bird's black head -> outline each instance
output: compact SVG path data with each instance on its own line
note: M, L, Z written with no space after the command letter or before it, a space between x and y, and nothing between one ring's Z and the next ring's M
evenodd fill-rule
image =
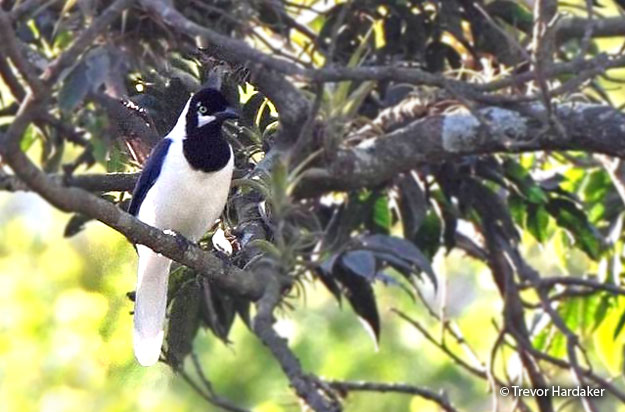
M187 135L193 135L193 132L205 127L210 128L220 128L222 124L225 120L237 118L239 117L238 113L229 103L221 92L213 88L205 88L196 93L191 97L186 117Z
M227 165L232 155L231 147L223 136L221 129L223 122L228 119L239 118L238 113L229 103L220 91L213 88L205 88L193 95L189 101L186 114L186 137L183 144L183 154L193 169L208 172L214 172L220 170Z

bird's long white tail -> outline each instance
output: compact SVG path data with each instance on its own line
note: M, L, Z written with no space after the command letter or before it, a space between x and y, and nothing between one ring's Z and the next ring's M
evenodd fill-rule
M163 340L167 299L168 279L171 260L156 253L144 246L138 244L137 248L139 257L137 285L134 314L134 326L133 341L135 357L142 366L151 366L158 361Z

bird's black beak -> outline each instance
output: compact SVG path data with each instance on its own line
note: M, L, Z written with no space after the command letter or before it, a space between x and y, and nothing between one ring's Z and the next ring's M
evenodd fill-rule
M223 121L231 119L237 119L241 116L238 110L232 107L227 107L224 111L218 112L214 114L215 118L219 121Z

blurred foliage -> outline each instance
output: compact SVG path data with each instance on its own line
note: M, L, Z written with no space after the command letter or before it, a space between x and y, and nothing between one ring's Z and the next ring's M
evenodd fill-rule
M126 411L197 410L199 398L163 364L147 369L136 365L131 348L132 303L124 294L134 288L134 251L124 238L100 224L91 224L88 229L70 240L60 241L66 216L52 209L34 195L0 196L0 411L81 411L88 404L93 411ZM381 314L390 321L381 336L382 344L378 351L348 312L338 310L327 293L317 288L308 291L305 304L281 316L277 326L280 333L289 337L304 366L324 376L341 376L345 378L414 381L433 387L446 387L451 395L479 408L489 402L479 384L456 370L452 364L407 324L391 321L388 310ZM230 335L231 345L224 345L201 331L194 345L218 393L245 405L254 406L257 411L299 410L298 403L287 389L286 380L264 347L237 320ZM452 294L469 292L472 297L451 308L462 316L463 327L482 323L481 312L495 301L496 295L489 284L483 291L472 279L484 273L484 267L472 266L470 271L458 271ZM381 305L415 311L414 303L407 295L380 288ZM412 401L403 395L389 395L375 400L376 404L394 410L405 410ZM348 401L349 409L364 411L374 395L360 395ZM467 335L467 339L483 340L482 350L488 350L488 342L483 333L476 331ZM429 405L414 399L413 411ZM451 259L459 264L459 255Z
M443 92L400 83L344 81L321 88L319 115L324 127L312 127L313 142L297 165L278 162L271 175L255 180L239 180L235 197L258 193L266 198L263 219L273 236L253 244L297 277L298 286L287 299L276 328L288 338L305 369L330 378L378 381L404 381L446 391L454 402L468 410L486 410L491 404L483 382L464 372L408 323L399 321L389 310L394 307L422 322L435 337L444 337L451 350L461 353L465 348L441 332L441 325L426 311L426 302L458 326L479 358L486 361L502 321L500 292L487 265L462 253L459 238L479 242L493 232L512 245L520 242L524 257L545 276L586 276L605 284L623 285L622 203L605 169L586 153L470 156L454 163L430 164L396 178L385 186L331 195L303 202L290 197L303 172L323 154L360 143L368 125L378 134L399 128L403 122L461 106ZM195 410L201 400L166 366L140 370L131 357L131 302L125 296L134 286L134 252L122 237L80 216L69 217L48 209L33 195L0 196L0 410L73 411L89 406L95 410ZM505 34L526 45L531 37L531 11L520 3L502 0L483 2L488 13L505 31L494 28L472 2L460 0L416 0L336 2L310 1L282 8L265 1L246 3L220 0L175 2L188 17L228 35L246 37L259 49L277 54L282 48L312 65L334 64L355 67L389 64L447 74L468 81L485 82L529 67ZM112 27L105 41L95 45L70 69L56 91L50 114L76 127L86 141L67 139L63 131L49 125L28 128L20 146L48 172L127 171L141 163L149 146L109 121L98 97L105 90L124 102L160 136L169 130L190 92L207 83L216 65L192 41L172 38L168 30L134 9ZM251 305L220 293L187 269L179 268L172 275L169 335L167 339L168 363L177 371L191 369L188 355L193 348L219 394L262 412L300 409L277 365L246 328ZM577 333L597 374L622 375L625 332L625 299L603 292L562 300L556 309L569 327ZM227 129L236 150L237 177L246 176L272 147L279 114L265 96L251 85L245 68L228 67L223 89L232 101L241 103L242 122ZM105 2L95 1L92 9L69 2L48 5L16 25L16 32L42 67L70 44L77 27L83 27ZM347 398L347 410L436 410L428 401L403 395L357 394ZM541 311L528 309L525 317L534 347L556 357L565 357L565 338ZM521 367L516 351L503 345L494 372L520 379ZM585 101L625 101L622 91L608 90L604 78L585 87ZM7 86L1 83L2 128L11 122L13 100ZM574 39L560 44L558 60L572 60L581 49ZM553 382L570 383L569 374L543 365ZM347 303L372 332L375 341L366 340ZM586 49L589 58L612 46L597 41ZM313 32L313 38L293 29L289 19L295 19ZM103 194L103 198L124 206L125 195ZM606 398L601 411L625 410ZM529 303L537 302L534 291L526 289L521 297ZM253 22L262 28L252 36L242 22ZM229 209L225 221L236 228L237 214ZM566 2L569 13L580 13L580 2ZM615 13L614 5L600 5L603 13ZM276 45L266 41L283 35Z

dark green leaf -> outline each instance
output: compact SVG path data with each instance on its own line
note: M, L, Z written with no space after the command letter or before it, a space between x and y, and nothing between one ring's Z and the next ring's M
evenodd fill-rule
M504 161L504 171L506 176L515 186L524 197L531 203L542 204L546 203L548 199L547 196L541 187L534 181L529 173L525 168L515 161L509 158Z
M584 194L584 198L586 201L591 203L600 202L605 198L607 193L613 186L612 182L608 174L605 170L598 170L588 174L589 175L583 179L582 190Z
M600 235L596 229L589 222L585 213L569 200L561 198L555 198L550 200L546 207L547 211L555 218L558 225L564 228L573 235L576 245L588 255L591 259L596 260L600 258L603 248Z
M410 298L414 301L415 299L415 295L409 288L405 283L398 280L394 277L386 273L382 272L378 272L375 276L375 280L382 282L386 286L394 286L400 288L407 293Z
M601 296L600 301L595 310L593 320L592 331L595 331L601 324L605 318L607 314L608 310L612 305L612 301L613 297L609 294L605 294Z
M396 237L383 235L370 235L361 239L361 243L366 248L387 253L394 254L403 259L415 265L423 271L429 278L436 288L437 282L436 277L429 261L415 245L407 240Z
M510 214L513 219L518 225L522 226L526 221L526 217L527 211L526 204L521 196L520 196L515 193L511 193L508 197L508 203Z
M216 337L227 343L228 341L228 336L236 315L233 299L227 294L214 285L211 285L206 278L203 278L201 284L201 300L200 309L201 317L204 322Z
M489 180L503 187L507 186L503 176L503 167L494 156L490 156L483 159L479 159L474 166L475 170L475 174L479 176Z
M267 132L271 133L273 128L275 129L277 126L277 117L273 116L270 109L269 105L267 104L262 106L259 119L258 124L259 129L264 137Z
M241 113L240 124L251 127L256 125L256 121L258 117L259 111L265 101L265 96L261 93L257 92L249 98L249 100L242 106Z
M342 256L341 261L343 267L358 275L363 277L371 281L374 279L376 271L376 263L375 258L372 252L363 250L348 251Z
M249 300L243 298L233 297L234 306L235 310L239 317L250 330L252 328L251 323L250 311L251 303Z
M481 224L489 223L490 224L498 224L508 238L519 239L519 235L510 215L509 211L504 199L483 183L471 178L467 178L463 180L463 189L461 193L461 198L462 202L475 209L480 216Z
M538 242L544 242L547 238L547 229L549 221L549 215L545 208L542 205L530 204L528 205L526 226L530 233L535 237Z
M370 327L376 342L379 341L380 329L380 321L373 289L368 280L363 277L351 273L350 271L344 270L338 264L334 271L334 277L341 283L344 288L344 294L352 307L359 317L365 321Z
M87 55L86 59L74 67L64 81L58 96L59 106L64 112L70 112L78 106L84 99L89 91L97 89L104 81L109 70L110 64L110 58L104 48L98 48L93 50Z
M430 210L425 217L421 226L416 235L415 243L431 260L438 250L441 244L441 233L443 229L440 218L435 211ZM455 235L457 219L452 214L447 214L443 210L444 222L444 230L445 236L450 235L449 238L450 242L448 247L451 247L455 241ZM447 246L447 237L445 237L445 242Z
M386 195L377 197L374 203L373 208L373 222L381 229L386 233L388 233L390 229L392 223L392 219L391 212L388 206L388 198Z
M334 279L332 274L333 268L333 262L331 266L327 262L330 260L326 260L315 272L318 278L336 299L340 305L341 301L341 291L338 285Z
M167 345L167 357L171 366L176 369L181 365L187 355L191 353L193 340L199 327L200 321L199 314L201 295L200 285L194 281L184 283L177 294L171 305L169 312L168 324L166 341Z
M93 219L87 216L80 214L74 214L70 219L66 225L64 233L64 237L68 238L75 235L84 229L85 224Z
M179 266L170 272L168 286L168 302L171 302L184 284L191 281L195 281L197 275L194 271L183 266Z
M105 48L96 48L89 52L86 57L86 63L88 67L87 73L88 81L89 79L90 90L95 90L103 84L110 70L110 57Z
M616 327L615 328L613 335L613 339L615 339L618 337L625 326L625 310L624 310L620 317Z
M618 337L625 326L625 310L624 310L620 317L616 326L614 329L614 335L611 336L615 339L618 338Z
M408 278L414 271L414 265L407 261L401 258L394 254L379 251L375 251L375 257L383 264L388 264L390 265L403 275Z
M526 33L530 33L533 26L533 14L519 2L506 0L497 0L485 6L487 10L492 17L497 17L514 27Z
M398 178L397 183L399 191L399 198L398 202L402 220L404 237L408 239L415 239L420 227L425 217L428 207L427 201L424 193L420 186L412 174L406 174Z
M59 99L59 106L63 111L68 112L72 111L84 98L87 94L90 88L89 80L87 74L88 67L83 61L75 67L66 78L59 92L58 101Z
M458 68L461 64L461 59L457 51L449 45L440 41L434 41L427 45L425 55L428 71L437 72L442 71L446 68L445 63L448 63L451 68Z

